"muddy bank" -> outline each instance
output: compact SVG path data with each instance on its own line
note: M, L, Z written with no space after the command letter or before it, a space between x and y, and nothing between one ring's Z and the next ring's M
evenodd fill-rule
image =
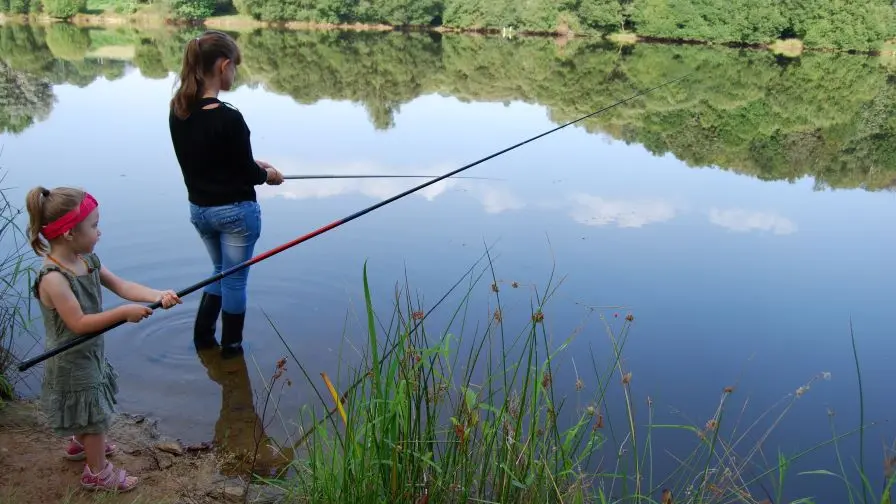
M0 410L0 503L16 504L52 502L77 504L97 502L102 497L102 502L115 503L203 504L215 502L243 502L248 491L248 502L274 504L284 500L283 493L274 488L246 484L244 478L222 475L222 457L209 443L193 446L184 446L178 441L161 433L156 420L138 415L120 414L110 432L110 440L118 445L118 453L109 458L113 463L141 479L136 490L116 496L96 494L80 490L79 481L84 462L68 461L62 457L66 441L55 436L46 426L34 401L7 402Z

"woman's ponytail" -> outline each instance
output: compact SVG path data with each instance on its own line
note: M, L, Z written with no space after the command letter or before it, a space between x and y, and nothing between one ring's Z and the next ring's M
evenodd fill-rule
M180 85L171 101L171 105L176 116L181 119L186 119L189 115L194 105L200 96L202 85L202 75L201 50L199 38L194 38L187 43L184 55L182 66L179 77L180 81Z
M208 30L200 36L190 40L186 46L179 78L180 84L170 103L173 112L180 119L186 119L191 113L193 108L202 95L204 76L210 72L219 58L223 57L231 60L235 66L241 64L241 54L234 40L228 35L220 31Z

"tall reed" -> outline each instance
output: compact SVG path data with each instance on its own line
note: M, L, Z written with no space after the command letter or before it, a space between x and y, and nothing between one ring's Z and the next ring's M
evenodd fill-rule
M13 365L17 363L17 354L24 353L22 336L31 335L32 343L36 343L29 330L31 300L28 291L32 277L30 248L20 220L23 210L8 200L8 188L0 186L0 403L5 399L10 399L14 394L14 386L18 378L13 375ZM0 177L0 185L4 182L5 174Z
M610 348L604 355L591 344L585 356L576 337L595 334L582 329L556 343L546 326L549 304L561 282L555 281L553 271L545 289L500 281L488 252L434 305L425 310L408 288L396 289L389 320L382 320L375 309L366 264L363 272L367 349L359 362L333 382L322 374L326 387L310 374L283 336L281 340L321 402L303 409L302 418L306 430L292 442L295 455L290 476L260 480L285 488L297 502L408 503L444 502L687 503L691 504L813 502L809 500L785 500L784 482L793 463L862 430L861 425L788 457L782 453L770 464L763 463L763 445L813 383L831 376L821 372L744 426L743 415L729 413L734 387L722 388L712 417L696 425L655 424L653 402L647 399L646 419L638 410L643 396L634 390L633 373L622 358L636 320L632 314L610 317L598 308L589 308L584 318L598 317ZM520 317L500 301L503 287L528 288L531 294L525 322L513 333L507 316ZM656 458L655 436L664 431L685 433L694 447L683 455ZM491 281L488 321L480 325L468 320L478 309L472 305L486 278ZM562 394L556 378L573 348L574 383ZM434 330L429 319L453 293L460 301L443 315L445 329ZM594 373L584 379L574 359L587 357ZM881 504L888 498L893 476L883 491Z

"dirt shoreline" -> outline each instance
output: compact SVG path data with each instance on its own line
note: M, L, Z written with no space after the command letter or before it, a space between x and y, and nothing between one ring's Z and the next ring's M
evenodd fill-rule
M248 502L258 504L274 504L282 500L282 494L272 487L248 485L238 478L230 478L220 473L221 462L210 444L186 446L160 432L157 420L140 415L120 413L110 432L110 440L118 445L118 453L109 458L115 465L140 478L140 484L135 490L119 495L97 494L80 490L79 479L84 463L65 460L62 455L66 442L54 435L42 420L37 402L29 400L5 402L0 411L0 503L25 504L49 502L71 504L95 503L101 498L103 503L204 504L218 502ZM250 499L244 500L247 491Z

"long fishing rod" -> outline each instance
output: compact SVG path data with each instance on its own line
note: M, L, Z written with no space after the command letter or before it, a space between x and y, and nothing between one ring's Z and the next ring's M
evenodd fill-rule
M339 179L384 178L433 178L440 177L437 175L374 175L372 174L356 175L315 174L317 175L284 175L283 180L314 179ZM501 180L484 177L453 177L457 179L469 179L492 180Z
M662 84L639 92L627 98L618 101L579 118L561 125L449 172L434 179L427 181L405 191L338 220L332 222L313 231L263 253L177 292L178 297L183 297L195 291L284 251L317 236L349 222L433 184L545 136L625 103L645 94L683 79L693 72L689 72L683 76L667 81ZM24 371L39 363L64 351L84 343L100 335L125 323L125 321L120 321L102 330L73 339L18 365L19 372ZM161 307L161 300L147 306L153 311Z

